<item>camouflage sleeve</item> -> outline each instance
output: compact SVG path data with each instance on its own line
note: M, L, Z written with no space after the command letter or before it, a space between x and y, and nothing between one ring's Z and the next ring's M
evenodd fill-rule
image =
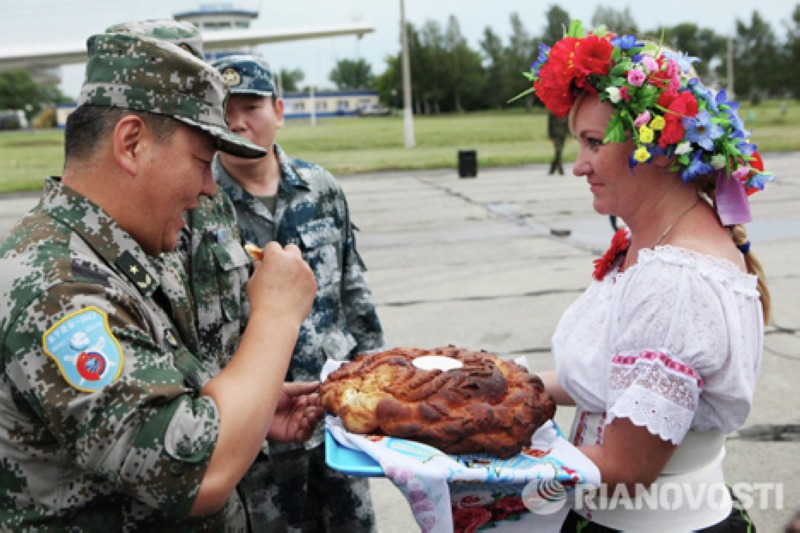
M344 200L345 218L343 241L345 243L342 278L342 303L348 328L355 339L357 344L350 356L381 349L384 345L383 331L374 304L372 294L365 275L366 267L357 250L354 229L349 216L346 200Z
M198 396L197 391L186 384L198 381L199 365L184 347L168 345L145 308L127 295L111 288L81 283L62 283L44 293L21 311L3 342L7 374L19 396L35 415L30 417L31 432L41 432L41 439L27 444L30 458L54 448L63 450L58 457L66 457L72 466L59 471L59 477L73 476L76 484L84 483L93 487L109 482L115 489L170 516L182 517L187 515L197 494L218 436L219 418L216 405L210 398ZM41 461L21 461L20 469L42 469ZM102 374L107 381L103 386L93 384ZM106 365L110 374L101 372L99 365Z

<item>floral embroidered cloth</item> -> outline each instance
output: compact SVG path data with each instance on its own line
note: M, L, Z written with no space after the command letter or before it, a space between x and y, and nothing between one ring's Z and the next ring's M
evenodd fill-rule
M432 533L481 530L497 527L506 531L515 530L558 531L567 509L566 492L577 484L599 486L600 480L599 470L589 459L563 437L551 421L541 427L534 435L530 446L514 457L502 460L486 454L448 455L431 446L405 439L374 435L361 435L348 432L338 417L327 415L326 428L333 439L327 445L340 446L361 452L373 460L380 468L360 470L330 460L332 450L326 450L330 466L355 475L380 475L381 470L405 496L422 531ZM328 361L322 375L323 380L340 362ZM522 357L517 363L526 364Z

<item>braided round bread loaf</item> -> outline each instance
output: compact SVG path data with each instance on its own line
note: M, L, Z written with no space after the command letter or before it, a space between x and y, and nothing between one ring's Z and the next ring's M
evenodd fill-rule
M397 348L378 353L362 355L331 373L320 389L322 405L329 411L339 416L347 430L354 433L381 434L424 442L450 454L485 452L501 458L511 457L529 444L534 431L555 415L555 404L539 377L529 373L524 367L491 354L449 346L435 349ZM461 362L461 367L447 370L417 368L413 362L417 358L431 355L453 358Z

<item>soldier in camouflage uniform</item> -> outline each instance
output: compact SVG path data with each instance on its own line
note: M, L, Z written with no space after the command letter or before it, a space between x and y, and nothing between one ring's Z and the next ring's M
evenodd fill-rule
M249 306L244 288L253 262L244 250L242 238L236 223L234 208L229 198L218 189L212 194L201 196L196 209L185 213L186 225L180 233L176 253L163 254L159 259L163 288L170 301L173 321L186 345L203 360L220 368L225 366L237 347L249 314ZM119 32L150 36L169 41L202 58L203 44L201 35L193 25L172 20L149 20L118 24L108 28L107 32ZM257 528L258 517L248 512L250 530ZM270 451L266 440L262 449L265 455Z
M233 489L259 450L267 431L283 436L309 433L307 414L320 410L299 397L273 419L276 405L287 405L280 388L302 320L316 291L312 274L295 247L270 246L247 286L253 310L239 350L224 371L198 360L177 336L154 258L175 246L183 209L193 209L200 194L213 191L209 165L215 149L245 157L259 157L264 151L227 130L224 119L224 85L214 70L173 44L121 34L94 36L88 40L89 58L78 108L69 118L65 135L66 159L63 178L48 178L40 204L18 223L0 249L0 341L2 345L0 456L0 529L128 530L235 530L245 528L243 508Z
M213 63L228 84L230 92L227 118L231 129L271 152L256 164L220 152L213 162L214 177L221 189L233 202L239 227L245 240L261 246L274 241L283 245L296 244L314 272L318 287L311 313L303 323L286 380L308 381L317 379L326 359L344 360L383 347L383 334L364 273L366 269L356 250L355 238L344 193L332 175L320 166L287 156L275 142L275 135L283 116L283 101L277 96L270 68L256 56L238 55L227 57ZM329 468L325 461L322 427L304 446L270 443L270 456L256 461L242 482L257 531L371 531L375 527L367 480L351 478Z
M245 327L249 309L245 288L253 262L243 248L243 241L236 223L233 204L217 187L214 192L199 198L197 208L184 214L186 225L180 232L175 253L162 254L158 261L163 287L172 307L172 318L184 343L200 358L223 368L235 351ZM200 59L204 58L202 35L192 23L168 19L153 19L115 24L106 29L106 33L124 33L149 37L170 42L193 54Z

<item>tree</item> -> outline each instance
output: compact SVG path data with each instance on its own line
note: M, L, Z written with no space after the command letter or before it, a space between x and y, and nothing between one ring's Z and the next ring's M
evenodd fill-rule
M497 108L502 106L507 99L502 98L505 72L507 68L506 64L505 49L499 36L489 27L485 27L483 38L479 43L484 57L484 70L486 77L486 82L483 100L488 108Z
M797 4L792 14L792 22L786 24L787 31L787 35L786 39L787 43L779 63L789 67L781 69L783 81L781 85L786 88L786 92L790 94L795 98L800 98L800 4ZM778 95L785 98L788 94Z
M375 83L382 101L391 102L392 106L399 108L404 100L402 84L402 50L396 54L385 57L386 70L376 78ZM411 75L412 108L419 112L418 100L419 96L420 84L416 76L424 71L424 66L420 68L420 64L424 62L417 32L411 23L406 22L406 27L409 55L411 59L410 63ZM398 43L402 40L398 31Z
M758 12L754 11L749 25L737 19L736 24L736 35L734 39L734 91L741 98L748 98L754 103L758 103L763 96L770 93L776 93L782 90L780 86L781 75L777 59L777 45L774 34L768 22L761 18Z
M534 41L517 12L510 14L510 20L512 28L507 55L510 61L507 66L506 74L508 87L505 95L506 101L528 88L529 82L522 75L538 57L538 46L535 45ZM531 107L534 98L526 98L524 102L527 108Z
M279 77L281 88L284 93L298 92L300 83L304 80L305 76L301 69L294 69L290 70L282 67L279 74Z
M508 100L526 89L528 82L521 73L527 70L538 54L538 49L534 45L534 41L517 13L511 13L510 20L512 31L507 47L502 47L499 39L489 27L484 30L484 39L479 43L488 61L487 70L490 74L487 83L488 91L487 100L493 108L505 106Z
M32 104L36 103L36 95L38 88L32 80L28 72L24 70L16 70L3 73L0 73L0 109L25 109L26 104Z
M547 23L544 30L542 37L535 40L538 48L538 43L542 43L551 46L563 37L570 24L571 18L568 12L556 5L551 5L546 14Z
M613 8L609 7L598 6L591 20L593 28L604 24L609 30L618 35L638 35L638 27L627 6L623 11L618 11Z
M384 60L386 63L386 70L375 78L375 86L379 93L379 97L382 102L388 102L391 107L398 109L402 107L402 71L400 54L396 55L388 55Z
M70 101L63 94L58 87L50 85L36 85L27 70L14 70L0 73L0 109L25 110L28 114L28 120L39 113L44 107L59 103L64 103Z
M419 31L415 52L416 56L412 52L412 57L417 57L415 61L416 67L412 64L412 82L415 86L414 93L418 98L418 102L422 107L421 111L427 114L441 112L440 104L446 92L446 75L447 69L446 64L449 60L445 48L443 32L439 23L432 20L427 20Z
M456 17L451 15L448 21L448 25L445 34L445 50L451 60L445 63L445 69L447 93L443 105L446 110L462 111L465 105L469 108L475 108L481 105L480 100L485 79L479 53L470 49L466 40L461 34L459 25Z
M371 71L371 66L363 59L354 60L344 59L337 61L335 68L329 73L329 80L334 83L338 90L352 90L363 89L373 87L374 81L374 76Z

